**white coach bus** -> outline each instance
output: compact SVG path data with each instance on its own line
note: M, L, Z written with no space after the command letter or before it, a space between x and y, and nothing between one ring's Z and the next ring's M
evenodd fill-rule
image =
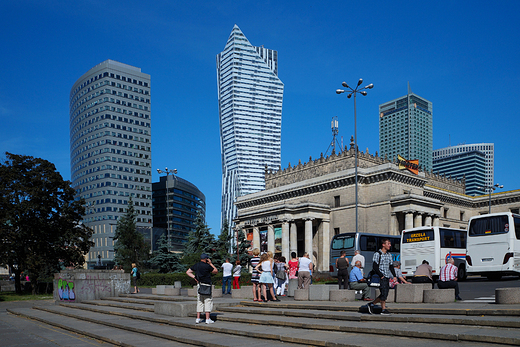
M425 260L432 266L432 272L434 277L438 277L442 266L446 265L446 259L453 258L458 269L458 278L463 281L466 277L466 239L467 231L458 229L433 226L431 227L420 227L411 229L403 230L401 237L401 270L404 277L412 277L417 267Z
M485 276L489 279L496 280L505 275L520 275L520 215L509 212L495 213L472 217L469 222L468 227L467 253L466 257L468 274Z

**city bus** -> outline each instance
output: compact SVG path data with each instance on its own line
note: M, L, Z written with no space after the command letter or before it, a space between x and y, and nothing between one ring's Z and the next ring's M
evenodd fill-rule
M492 280L497 280L506 275L520 275L520 215L509 212L503 213L495 213L472 217L469 222L467 231L468 237L466 258L468 275L480 275Z
M343 233L334 236L331 242L330 251L330 262L329 269L331 277L337 277L336 259L340 257L340 253L343 249L345 252L350 264L355 251L356 250L360 250L360 254L365 257L365 265L363 271L366 276L372 269L373 259L374 253L381 249L381 240L385 238L390 239L392 246L390 250L394 261L399 260L400 252L400 236L382 234L360 233L351 232L353 233Z
M422 264L423 260L427 260L432 269L433 278L438 278L441 268L445 265L448 258L453 258L458 269L458 279L463 281L466 277L466 247L467 231L465 230L441 227L437 226L421 227L403 230L401 237L401 270L404 277L412 277L417 267Z

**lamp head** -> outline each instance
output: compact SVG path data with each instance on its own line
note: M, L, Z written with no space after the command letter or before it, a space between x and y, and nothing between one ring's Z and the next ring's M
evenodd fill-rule
M163 173L163 171L159 169L157 169L157 171L159 174Z
M350 99L352 95L352 93L351 93L347 95L347 99L348 97Z
M348 84L346 82L342 82L342 86L346 88L349 88Z
M364 91L359 92L364 96L368 95L367 94L367 93L368 92Z
M357 86L361 85L363 83L363 79L360 78L357 84Z
M177 169L174 169L173 172L175 174L177 174Z
M339 89L337 89L336 92L338 94L344 93L346 91Z
M367 85L365 88L368 89L372 89L374 85L372 84Z

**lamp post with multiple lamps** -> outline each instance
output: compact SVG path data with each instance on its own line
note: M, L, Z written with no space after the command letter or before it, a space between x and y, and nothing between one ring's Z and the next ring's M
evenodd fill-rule
M358 159L357 136L357 119L356 100L357 92L364 96L368 95L367 94L366 89L372 89L374 84L370 84L364 87L360 88L360 86L363 82L363 79L359 79L356 87L354 88L350 87L346 82L342 82L342 86L347 89L337 89L336 92L337 94L348 93L347 98L354 96L354 136L355 158L355 217L356 234L358 231Z
M167 177L166 182L166 200L167 206L166 204L167 224L167 233L168 251L172 250L171 249L171 245L170 224L170 215L169 194L169 175L172 174L172 177L176 177L173 175L177 174L177 169L170 170L166 167L164 171L160 169L156 169L159 174L166 173Z
M478 188L483 190L484 191L488 191L489 193L489 207L488 214L491 214L491 193L498 188L503 188L504 186L497 183L496 184L483 187L478 187Z

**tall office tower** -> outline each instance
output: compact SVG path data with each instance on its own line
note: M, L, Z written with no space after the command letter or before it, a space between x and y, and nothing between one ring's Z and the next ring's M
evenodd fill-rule
M484 194L482 188L485 184L486 161L484 153L476 150L472 151L457 153L449 156L437 157L434 154L433 163L433 172L454 178L459 179L465 178L465 193L472 196Z
M216 57L217 67L218 92L222 165L222 202L221 211L222 225L226 219L230 228L236 215L235 197L256 192L265 189L264 168L278 170L281 164L281 117L284 85L278 77L278 56L277 51L251 45L237 25L235 25L222 52Z
M150 119L150 75L142 73L140 68L110 60L106 60L92 68L76 81L70 92L70 152L72 185L76 192L76 198L84 198L86 202L86 214L82 222L93 229L94 233L92 239L96 245L90 249L87 259L88 268L92 268L100 257L103 265L112 265L114 256L113 238L118 218L124 215L131 197L137 213L137 226L141 229L152 228L151 140Z
M379 122L379 139L380 155L394 161L400 155L408 160L413 160L418 159L421 169L427 171L432 171L433 130L432 121L432 103L424 98L420 97L412 92L408 83L408 93L407 95L380 105L379 110L380 119Z
M485 186L490 186L494 184L494 143L477 143L475 144L464 144L442 148L433 151L433 159L435 160L450 156L456 155L461 153L465 153L475 151L481 152L485 154Z
M181 251L188 239L188 233L195 230L195 221L199 211L205 218L205 195L193 184L175 175L160 176L160 181L152 183L153 195L153 223L154 229L161 228L165 234L170 234L170 249L174 251ZM153 236L151 244L153 250L157 246Z

